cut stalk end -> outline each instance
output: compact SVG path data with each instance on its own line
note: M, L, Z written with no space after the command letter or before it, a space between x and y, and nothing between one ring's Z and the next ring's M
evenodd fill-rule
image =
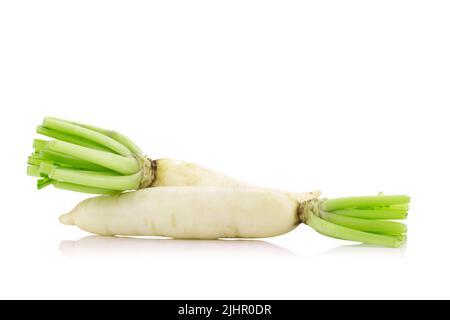
M388 247L398 247L404 244L406 240L406 235L407 229L405 224L389 220L400 220L406 218L410 197L401 195L397 196L389 196L379 195L377 196L341 198L336 199L314 200L307 202L301 206L301 212L303 221L321 234L340 239L347 240Z
M91 126L55 118L47 117L36 130L38 133L55 139L49 141L37 139L33 141L34 152L28 159L28 175L39 178L38 183L38 190L51 184L57 188L79 192L99 194L113 194L119 192L139 189L142 185L142 181L154 176L151 172L152 168L145 165L148 160L143 157L139 148L129 139L119 133Z

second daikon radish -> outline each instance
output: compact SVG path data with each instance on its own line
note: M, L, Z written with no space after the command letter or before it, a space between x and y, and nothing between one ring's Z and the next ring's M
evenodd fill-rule
M404 243L406 228L402 223L388 221L376 221L346 216L332 212L346 208L357 208L368 211L373 210L390 210L390 206L406 205L410 199L405 196L387 196L359 197L328 200L319 200L316 193L292 193L259 188L183 187L156 187L112 196L101 196L84 200L69 213L61 216L60 220L63 224L76 225L82 229L99 235L152 236L161 236L185 239L252 238L274 237L290 231L303 222L323 234L337 238L391 247L397 247Z

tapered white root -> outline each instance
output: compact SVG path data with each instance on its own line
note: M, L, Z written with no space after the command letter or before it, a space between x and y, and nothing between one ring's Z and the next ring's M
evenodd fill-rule
M62 224L67 225L75 225L75 222L73 218L71 217L74 216L70 213L68 213L61 216L60 216L59 220Z
M179 187L155 187L113 196L104 196L92 198L83 201L70 213L62 216L60 220L65 224L74 224L86 231L101 235L162 236L178 238L205 239L230 238L255 238L270 237L283 234L295 228L300 222L298 213L299 203L316 198L318 193L291 193L258 188Z
M171 186L204 186L227 187L233 188L238 187L249 187L250 184L243 182L216 171L188 162L169 159L159 159L155 161L154 170L155 170L153 182L149 185L152 187Z
M353 197L332 199L317 199L320 193L292 193L252 187L229 188L213 187L154 187L119 195L97 197L82 201L71 213L61 216L60 221L65 224L74 224L86 231L101 235L160 236L189 239L245 238L259 238L277 236L290 231L302 222L310 226L320 233L336 238L389 247L399 247L405 242L407 229L404 224L388 220L399 218L400 213L406 217L410 197L402 195ZM387 220L367 219L369 215L378 216L381 211ZM344 209L346 214L350 213L357 217L340 214Z

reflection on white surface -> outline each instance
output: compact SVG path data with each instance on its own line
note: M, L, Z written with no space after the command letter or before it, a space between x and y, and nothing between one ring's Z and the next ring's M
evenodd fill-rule
M274 256L295 256L292 252L269 242L258 240L186 240L164 239L157 239L126 237L104 237L95 235L85 237L75 241L62 241L59 248L62 253L68 256L112 256L131 255L136 256L140 255L151 256L178 256L182 255L211 257L212 255L229 256L261 257Z
M350 256L355 256L367 258L404 258L407 247L406 244L399 248L393 248L379 247L371 245L361 244L357 244L355 245L343 245L321 253L316 256L343 256L341 257Z
M61 241L59 249L65 255L71 257L116 257L125 256L154 258L159 257L184 257L209 258L213 257L228 258L251 258L292 257L316 258L325 257L354 257L360 259L378 259L405 258L406 246L399 248L386 248L360 244L339 246L329 250L314 253L308 252L292 252L287 249L267 241L257 240L185 240L154 238L116 237L107 237L92 235L75 241L69 240Z

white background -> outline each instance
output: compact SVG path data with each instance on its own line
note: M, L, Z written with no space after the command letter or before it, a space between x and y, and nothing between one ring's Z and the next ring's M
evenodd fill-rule
M266 298L450 298L450 230L449 194L450 20L450 3L443 1L236 1L1 1L0 6L0 77L1 147L0 298ZM374 194L380 191L392 194L404 193L412 196L407 247L399 249L372 248L324 237L303 225L285 236L257 241L190 241L98 238L72 227L60 225L57 216L70 210L84 195L49 188L37 192L34 179L25 176L26 161L37 126L44 116L57 116L119 130L132 137L151 158L168 157L193 161L255 184L298 191L322 190L325 197Z

